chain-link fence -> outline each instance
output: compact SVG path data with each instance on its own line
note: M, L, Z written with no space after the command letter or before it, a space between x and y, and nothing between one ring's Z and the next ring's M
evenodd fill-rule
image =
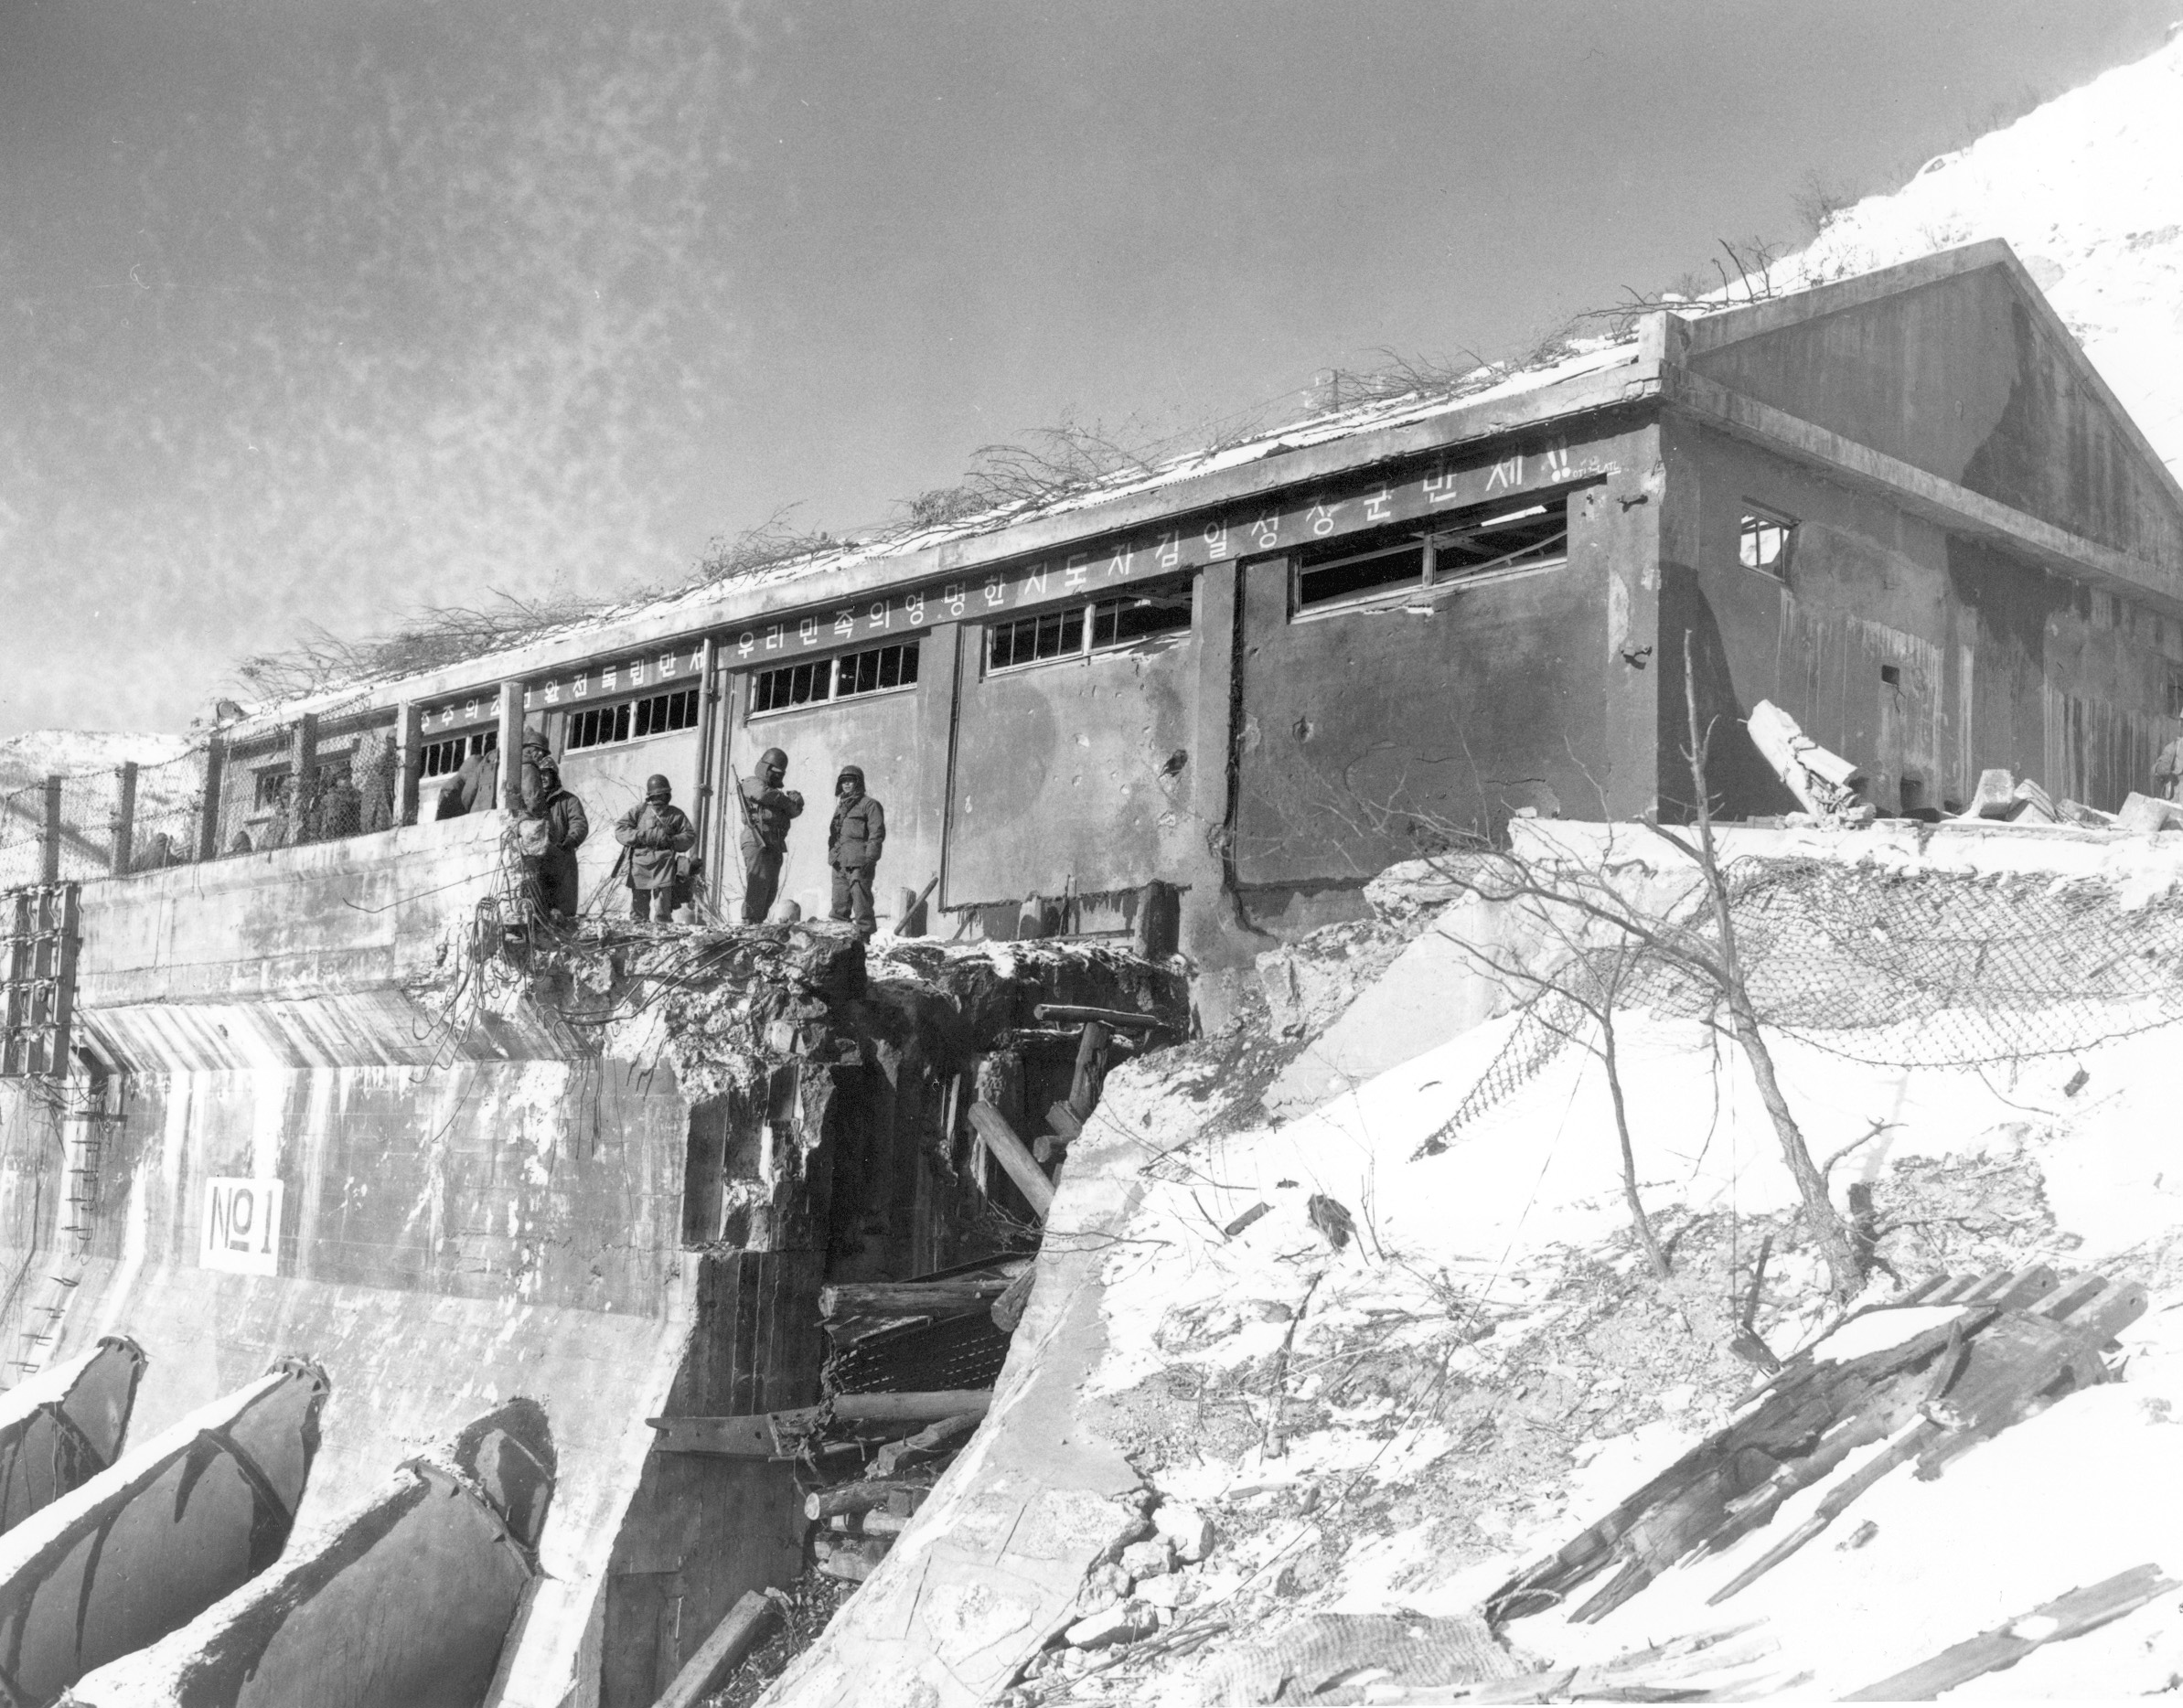
M1739 859L1725 873L1741 971L1754 1009L1764 1025L1848 1060L1893 1066L1964 1066L2069 1052L2183 1019L2183 902L2130 897L2104 880L2059 881L2051 875L1907 872L1821 861ZM1428 1149L1440 1149L1462 1128L1512 1094L1589 1030L1601 989L1615 991L1614 1007L1677 1019L1716 1013L1721 994L1705 977L1623 944L1578 955L1528 1001L1504 1045ZM1702 947L1718 948L1718 935L1703 902L1677 925Z
M133 795L120 766L60 775L56 804L50 780L40 780L0 795L0 888L150 871L197 861L206 850L209 753L198 747L164 763L135 767ZM376 833L397 825L398 747L393 728L375 724L337 731L315 748L308 782L298 790L293 731L237 744L226 756L211 810L210 852L217 857Z

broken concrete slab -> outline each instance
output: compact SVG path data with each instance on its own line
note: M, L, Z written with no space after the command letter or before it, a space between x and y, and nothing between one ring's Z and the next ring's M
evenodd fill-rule
M1786 785L1809 812L1825 817L1837 815L1859 804L1856 792L1865 774L1858 766L1814 742L1787 712L1763 699L1754 704L1745 722L1752 742Z
M1069 1626L1064 1634L1064 1641L1075 1649L1097 1649L1141 1639L1159 1628L1155 1610L1147 1603L1125 1600Z
M2018 808L2015 776L2006 769L1993 768L1982 771L1972 800L1964 817L2007 820Z
M1272 1082L1262 1099L1269 1114L1293 1117L1528 1001L1537 987L1522 977L1495 976L1495 965L1546 975L1596 932L1577 911L1494 900L1491 864L1470 859L1446 874L1464 891L1321 1036L1308 1044ZM1648 913L1665 918L1686 905L1696 884L1693 869L1637 827L1579 827L1565 821L1521 820L1511 826L1512 848L1521 860L1546 866L1563 860L1610 883Z
M2039 784L2028 778L2016 783L2012 795L2017 805L2016 812L2010 816L2010 822L2051 824L2060 822L2060 817L2051 798Z
M2183 804L2170 801L2134 792L2127 796L2113 821L2114 827L2131 832L2155 834L2183 823Z

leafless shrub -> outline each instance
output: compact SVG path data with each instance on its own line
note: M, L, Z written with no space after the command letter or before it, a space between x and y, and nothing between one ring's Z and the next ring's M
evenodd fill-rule
M735 535L713 537L701 556L690 585L711 584L738 579L780 563L815 555L838 544L828 533L807 531L794 527L791 518L799 506L793 504L780 507L760 523Z
M1815 239L1823 234L1830 221L1839 213L1856 203L1860 194L1856 189L1823 178L1816 169L1807 171L1798 188L1792 195L1792 205L1809 237Z
M236 672L254 694L274 699L323 691L333 687L441 668L520 644L540 635L597 616L624 600L562 592L528 598L493 588L486 604L420 607L378 635L353 640L311 624L292 646L244 658Z

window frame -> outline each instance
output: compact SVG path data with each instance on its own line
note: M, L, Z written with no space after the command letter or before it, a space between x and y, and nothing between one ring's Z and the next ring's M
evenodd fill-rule
M1289 552L1289 593L1290 622L1307 622L1343 614L1442 600L1461 591L1565 569L1573 558L1569 505L1583 486L1568 486L1535 495L1513 494L1501 502L1470 507L1458 517L1443 518L1429 527L1417 522L1322 546L1330 555L1311 562L1302 550ZM1562 527L1547 546L1559 542L1557 554L1528 558L1514 553L1480 564L1443 569L1439 558L1447 541L1476 538L1485 529L1558 507ZM1304 598L1304 577L1377 555L1417 550L1419 568L1413 578L1309 601ZM1345 554L1335 550L1343 543L1352 547Z
M606 748L630 746L646 742L697 732L701 729L704 710L701 686L693 685L624 697L600 705L569 709L564 713L560 747L563 755L589 753ZM638 707L656 702L666 703L687 698L690 704L688 721L672 728L636 731ZM583 719L602 717L616 721L626 711L631 732L580 742L575 739Z
M982 673L988 677L1014 674L1020 671L1116 655L1150 645L1170 645L1194 633L1197 614L1194 573L1147 582L1129 591L1110 590L1097 597L1052 606L1024 615L984 622L980 657ZM1002 631L1061 616L1065 630L1068 617L1075 617L1079 627L1075 645L1068 650L997 665L993 660L994 637ZM1100 609L1180 593L1182 621L1166 628L1103 642L1097 638Z
M916 690L921 668L921 646L926 635L920 634L900 641L884 642L877 646L850 648L808 659L748 670L743 715L745 722L808 711L848 701L861 702ZM824 667L827 693L797 702L759 709L755 703L760 680L807 667ZM842 667L851 661L883 654L896 649L912 664L906 679L866 689L841 689Z
M1739 567L1748 572L1760 574L1782 586L1789 584L1800 531L1799 519L1774 507L1747 497L1741 500L1737 536L1736 560ZM1778 530L1782 538L1775 557L1764 563L1747 560L1744 550L1744 540L1771 529Z

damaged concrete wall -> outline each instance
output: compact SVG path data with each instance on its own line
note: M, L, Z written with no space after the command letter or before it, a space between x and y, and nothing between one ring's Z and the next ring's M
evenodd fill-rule
M1767 310L1692 329L1691 368L1750 397L2081 536L2183 573L2183 518L2178 515L2173 485L2113 407L2085 381L2055 326L2035 309L2009 269L1986 266L1789 326L1771 326ZM1793 296L1772 313L1795 313Z
M1799 464L1672 420L1664 429L1670 476L1664 512L1658 718L1664 731L1682 727L1681 634L1687 627L1699 675L1700 717L1716 724L1709 781L1731 816L1796 811L1796 803L1750 742L1740 720L1760 699L1780 704L1819 742L1867 770L1870 797L1886 812L1967 802L1981 770L1997 765L2043 782L2051 793L2110 810L2148 782L2151 761L2173 727L2167 712L2171 683L2183 678L2183 623L2053 575L1996 549L1956 536L1885 499L1825 480ZM1796 522L1786 578L1739 562L1739 522L1754 505ZM1675 743L1662 743L1660 790L1664 802L1687 801L1689 782Z
M1190 766L1219 761L1219 754L1194 755L1192 695L1198 646L1225 644L1225 635L1206 640L1194 610L1192 632L1148 639L1133 646L999 671L989 670L980 629L963 653L946 902L952 907L1132 889L1156 879L1172 880L1204 834L1189 812Z
M1303 614L1292 613L1290 559L1269 556L1245 566L1239 658L1241 724L1237 733L1235 863L1238 881L1250 890L1359 885L1380 868L1418 851L1418 839L1497 826L1520 807L1583 816L1634 814L1651 799L1650 742L1630 743L1650 723L1648 657L1654 519L1648 495L1655 449L1649 431L1638 430L1527 449L1531 479L1550 495L1569 492L1569 556L1567 564L1425 599L1397 598ZM1555 486L1554 470L1570 464L1601 470L1595 483L1570 488Z

